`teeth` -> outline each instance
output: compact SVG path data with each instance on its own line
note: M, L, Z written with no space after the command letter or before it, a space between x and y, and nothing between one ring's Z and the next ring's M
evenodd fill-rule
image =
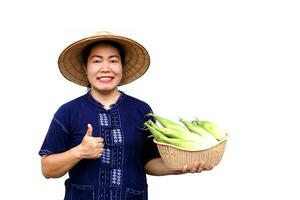
M101 78L98 79L102 81L107 81L112 79L113 78L105 77L103 77Z

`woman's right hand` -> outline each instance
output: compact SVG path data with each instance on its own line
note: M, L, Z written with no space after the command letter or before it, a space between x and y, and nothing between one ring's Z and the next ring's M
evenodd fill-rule
M78 147L79 151L79 157L82 159L96 159L100 158L104 150L104 147L103 138L99 137L93 137L92 135L93 129L91 125L92 124L88 124L88 128L85 135L82 140L82 141Z

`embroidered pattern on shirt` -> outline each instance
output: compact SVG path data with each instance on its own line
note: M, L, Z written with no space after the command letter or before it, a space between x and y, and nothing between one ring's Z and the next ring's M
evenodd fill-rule
M102 163L109 164L111 163L111 149L107 148L105 148L102 154L101 159Z
M111 137L112 135L112 140L113 144L119 146L117 145L122 145L123 143L123 137L121 131L121 129L117 128L113 129L112 128Z
M105 113L99 113L99 122L101 126L109 126L109 122L108 115Z
M122 174L122 170L120 169L112 169L111 174L111 186L119 187L121 184Z
M101 165L99 173L99 198L102 200L121 200L121 193L123 178L123 174L122 167L123 169L124 151L124 136L123 131L121 127L120 114L117 109L113 109L108 112L104 112L99 109L99 116L100 134L104 139L104 150L101 157L100 161Z

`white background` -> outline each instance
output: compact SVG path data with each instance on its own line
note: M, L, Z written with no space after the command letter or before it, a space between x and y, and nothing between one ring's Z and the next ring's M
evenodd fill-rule
M212 171L178 176L149 177L149 200L170 199L229 199L299 199L300 166L299 161L299 124L300 102L299 91L300 79L298 74L300 49L300 7L295 0L260 0L244 1L240 0L180 1L144 1L140 0L112 1L55 1L19 1L11 0L0 3L1 102L0 106L1 130L0 199L38 199L49 200L62 199L64 191L63 183L66 177L46 180L41 176L38 152L44 138L53 114L61 104L85 93L86 89L64 79L57 68L57 59L60 52L72 42L99 31L105 30L137 40L147 48L151 55L151 66L146 74L135 82L120 89L149 103L156 114L175 119L180 116L200 118L216 122L229 132L230 136L223 159Z

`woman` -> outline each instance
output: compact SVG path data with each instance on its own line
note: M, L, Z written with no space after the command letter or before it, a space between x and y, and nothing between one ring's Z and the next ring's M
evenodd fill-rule
M89 87L89 91L84 95L62 105L55 114L53 118L43 144L39 153L42 157L42 173L47 178L57 178L69 173L69 177L65 183L66 190L65 195L65 200L77 200L82 199L87 200L102 199L129 200L136 199L147 200L147 188L146 173L152 175L162 175L179 174L189 172L200 172L204 169L209 170L211 166L205 167L200 163L196 163L192 166L186 166L180 171L172 170L166 167L160 157L156 146L146 131L139 129L147 119L145 115L152 111L148 104L118 90L118 86L130 83L143 75L147 70L150 64L150 56L144 47L131 39L106 33L86 38L76 42L67 47L61 54L59 58L59 68L61 72L68 80L83 86Z

